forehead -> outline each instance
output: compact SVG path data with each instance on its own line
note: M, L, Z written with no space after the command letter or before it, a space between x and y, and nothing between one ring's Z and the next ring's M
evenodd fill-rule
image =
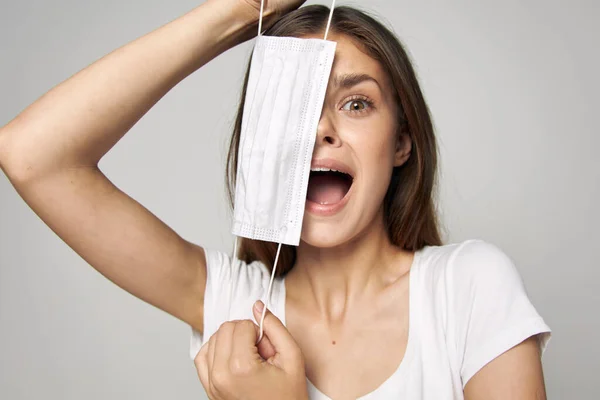
M379 84L382 88L387 86L387 75L379 62L370 56L355 43L354 40L345 35L336 34L329 31L327 40L337 42L335 56L332 69L332 77L348 74L366 74L372 76ZM323 39L324 33L302 36L302 38L312 38Z

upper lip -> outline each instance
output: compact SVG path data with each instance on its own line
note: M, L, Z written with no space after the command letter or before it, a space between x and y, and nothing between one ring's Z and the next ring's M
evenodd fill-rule
M344 173L350 175L350 177L354 178L354 173L351 168L342 162L334 159L328 158L321 159L316 159L312 160L311 165L311 172L319 168L324 168Z

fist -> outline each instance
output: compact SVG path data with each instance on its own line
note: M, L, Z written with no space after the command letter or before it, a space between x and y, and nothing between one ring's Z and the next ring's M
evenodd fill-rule
M217 332L212 335L208 342L203 345L195 360L198 375L209 399L213 400L238 399L283 399L304 400L308 399L303 356L296 342L278 318L268 310L263 324L263 339L256 345L259 333L258 327L253 321L247 320L232 321L223 323ZM259 300L252 309L256 321L260 320L263 304Z

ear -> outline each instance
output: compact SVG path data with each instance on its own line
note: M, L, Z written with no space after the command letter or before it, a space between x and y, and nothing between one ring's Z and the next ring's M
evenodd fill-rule
M397 137L395 149L394 163L394 167L398 167L402 165L407 161L411 154L412 148L412 140L408 130L408 124L404 124L399 130Z

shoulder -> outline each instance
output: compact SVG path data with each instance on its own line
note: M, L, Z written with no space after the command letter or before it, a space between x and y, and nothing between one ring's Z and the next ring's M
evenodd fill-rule
M437 282L434 286L428 285L432 293L427 293L437 300L436 305L439 314L444 316L444 337L447 342L453 363L460 372L463 387L475 373L490 361L533 335L541 334L539 343L543 353L550 336L550 329L533 305L529 298L523 281L512 259L496 245L480 240L469 240L464 242L445 246L429 247L424 249L422 267L425 275L430 277L426 282Z
M221 285L238 281L249 282L258 282L269 278L269 270L262 262L256 261L248 263L233 257L221 251L212 249L205 249L206 264L207 272L207 285L214 283Z
M435 262L439 264L454 264L458 262L463 265L468 269L475 268L483 262L491 262L503 264L507 262L511 262L507 255L501 249L495 245L480 239L472 239L461 242L437 246L426 246L422 251L423 257L430 262Z
M495 245L482 240L469 240L458 245L452 255L451 265L460 273L467 274L478 274L482 271L491 272L491 271L500 272L508 272L515 269L513 261L508 256L505 252Z
M252 318L250 311L253 303L262 297L268 285L270 278L270 272L264 264L258 261L247 263L220 251L210 250L206 252L207 276L204 307L205 311L205 321L210 320L218 327L219 323L233 319L243 319Z
M498 246L482 240L468 240L463 242L448 245L427 247L422 250L422 265L424 272L443 280L453 287L457 285L463 288L468 287L484 287L490 285L507 284L521 286L522 280L512 259L502 250Z

